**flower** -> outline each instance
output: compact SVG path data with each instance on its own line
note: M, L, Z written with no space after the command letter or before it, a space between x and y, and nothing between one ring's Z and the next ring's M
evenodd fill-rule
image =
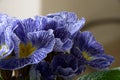
M55 36L55 42L54 51L57 52L62 52L70 50L72 46L73 42L72 41L73 36L74 38L75 33L76 33L82 28L85 23L85 19L83 18L79 20L76 15L75 13L71 12L66 12L64 11L62 12L51 14L46 15L48 16L42 17L38 17L37 15L36 19L41 22L38 23L41 24L42 22L43 26L42 24L42 29L49 30L47 29L51 29L55 31L53 32Z
M0 59L2 59L6 57L11 54L14 48L13 39L14 41L14 34L12 32L13 27L16 27L14 26L16 19L5 14L0 14Z
M102 69L106 68L111 65L114 60L115 59L111 56L104 53L104 50L102 46L99 42L96 41L91 32L85 31L83 32L79 32L75 38L74 40L74 44L71 50L71 54L72 54L78 58L80 60L84 61L84 64L89 65L97 69Z
M17 80L20 77L27 79L29 79L28 74L30 74L30 79L35 79L52 80L59 79L63 78L67 80L70 79L70 80L75 76L81 74L86 69L86 65L88 65L96 69L104 69L108 67L113 63L114 59L111 55L105 54L105 52L102 46L99 42L98 43L90 31L79 32L85 23L85 19L84 18L78 19L77 15L75 13L71 12L67 12L63 11L64 12L60 12L46 15L47 16L37 16L33 18L29 18L21 20L13 17L11 17L5 14L0 14L0 69L2 70L0 73L1 74L3 78L7 75L3 73L10 69L11 74L13 69L14 70L19 73L12 77L12 75L10 76L11 78L16 77ZM30 70L27 74L27 77L24 77L24 74L29 70Z
M79 74L85 70L85 69L84 65L80 64L79 63L77 59L71 54L66 54L60 53L62 54L59 54L55 56L54 57L51 63L52 68L54 73L59 76L66 78L70 78L78 74Z
M27 18L29 19L21 20L23 21L19 20L18 19L16 26L18 26L14 29L13 33L16 35L15 38L16 41L14 41L15 46L14 49L15 56L11 57L7 59L1 59L0 62L0 68L5 69L13 70L14 69L18 69L26 66L31 64L35 64L38 63L46 57L48 53L49 53L53 50L54 42L55 44L53 32L52 30L44 31L46 30L39 30L39 29L36 25L36 20L35 20L31 18Z

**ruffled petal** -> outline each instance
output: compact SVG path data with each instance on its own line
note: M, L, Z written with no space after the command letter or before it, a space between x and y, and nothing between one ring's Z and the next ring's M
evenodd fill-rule
M44 31L32 32L28 34L28 38L30 42L31 41L33 45L33 46L37 46L37 49L30 54L29 56L23 58L15 57L17 58L13 57L8 59L1 59L0 62L0 68L2 69L6 69L10 70L17 69L27 66L27 65L36 64L38 63L46 57L48 53L49 53L53 50L54 44L55 43L54 36L51 31L51 30L47 31Z
M42 75L42 79L47 80L54 80L56 77L53 71L52 70L51 65L48 63L44 61L40 61L42 62L38 63L36 68L40 73Z
M38 31L39 29L37 25L37 21L33 20L35 19L29 18L28 19L20 20L17 22L17 26L14 31L15 34L20 38L21 42L26 43L27 43L28 39L27 38L27 33L32 32ZM24 37L23 38L23 36L24 36Z
M71 39L70 38L70 34L66 29L62 28L55 30L54 33L56 39L54 49L54 51L59 52L69 51L71 48L73 43Z
M28 57L24 58L15 58L13 57L9 59L1 59L0 62L0 67L1 69L10 70L14 70L25 67L25 66L33 64L36 64L43 60L47 55L47 52L48 54L50 50L49 50L46 48L42 48L38 50L37 49L34 53L33 51L33 54Z
M47 47L49 45L55 46L54 45L54 41L55 43L54 39L53 30L47 30L49 31L40 30L42 31L33 32L29 32L27 35L28 38L31 43L32 41L33 46L38 47L36 48L40 48Z
M14 48L14 44L11 37L12 37L12 33L13 33L11 29L11 27L7 27L4 29L4 33L3 31L1 35L0 38L1 36L0 43L0 48L1 46L0 51L0 59L7 57L9 55L10 55Z
M110 66L114 61L114 60L113 56L108 55L104 54L100 55L102 54L98 54L98 55L92 57L92 60L88 62L88 66L89 65L94 68L99 69L104 69Z
M78 47L81 51L85 51L92 55L101 53L104 53L104 50L101 44L95 40L95 39L91 32L85 31L83 32L79 32L74 40L74 46ZM93 53L94 53L95 54L93 54Z
M55 38L60 38L63 43L66 39L70 38L71 35L70 34L65 28L61 28L54 31Z
M71 37L72 36L77 32L81 30L80 29L84 26L85 22L85 20L86 19L82 18L79 20L74 24L68 24L70 25L65 28L71 33Z
M48 14L47 17L49 17L53 18L57 20L63 19L67 22L72 23L76 22L78 20L77 15L73 12L69 12L64 11L60 12L51 14ZM58 17L60 18L55 18Z
M59 54L55 56L54 57L51 64L54 72L60 76L64 77L65 78L71 77L77 74L82 72L84 68L80 66L84 66L85 65L81 65L79 64L77 59L71 54Z
M57 52L62 52L69 51L71 48L73 44L73 42L69 39L68 39L64 42L63 42L58 38L55 39L54 51Z

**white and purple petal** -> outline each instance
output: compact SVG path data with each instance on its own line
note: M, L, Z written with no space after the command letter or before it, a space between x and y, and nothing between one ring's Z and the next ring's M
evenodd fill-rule
M18 26L14 29L14 33L18 36L18 38L22 41L20 42L27 43L28 39L27 38L27 33L32 32L38 31L39 30L39 26L37 25L37 21L31 18L26 19L17 21L16 25ZM23 38L23 36L24 36L24 37Z
M68 39L64 42L61 41L60 38L56 38L55 41L54 49L52 49L56 52L62 52L69 51L71 48L73 44L73 42L69 39Z
M70 38L71 35L70 34L66 29L62 28L55 30L54 33L56 40L55 38L56 41L55 42L54 51L59 52L69 51L71 48L73 43L71 39Z
M102 54L97 54L95 57L94 55L92 60L88 62L88 65L94 68L99 69L104 69L110 66L114 61L114 60L113 56L108 55L104 54L100 55Z
M0 67L1 69L5 69L12 70L21 68L27 66L27 65L36 64L38 63L45 58L46 58L47 54L51 52L53 49L55 41L54 40L54 35L50 33L52 32L50 31L40 31L36 32L32 32L28 34L28 36L29 42L30 40L34 47L35 45L36 49L36 50L30 54L30 55L26 57L22 57L22 59L19 55L19 57L14 57L7 59L1 59L0 62Z
M51 14L48 14L47 17L54 18L55 20L59 20L62 19L67 22L69 23L73 23L77 21L78 20L77 15L73 12L69 12L64 11L60 12Z
M12 30L14 26L14 21L17 21L15 20L17 19L14 20L14 18L8 16L8 15L2 14L4 15L0 15L0 59L7 57L9 55L10 55L14 48L14 44L12 40L12 35L13 37L12 33L13 35L13 30Z
M66 12L65 11L61 12L52 14L48 14L47 16L48 18L52 18L54 20L59 24L58 27L60 27L60 26L65 28L71 33L71 37L72 36L77 32L83 27L85 23L85 19L83 18L79 19L81 20L78 19L76 14L73 12Z
M85 20L86 19L82 18L81 19L77 21L77 22L73 24L74 23L68 24L70 25L65 28L71 33L71 37L72 36L76 33L80 31L80 29L84 26L85 22Z
M96 54L100 54L99 53L101 54L104 53L104 50L101 44L95 40L95 39L91 32L85 31L83 32L79 32L74 40L74 47L78 47L81 51L85 51L92 55Z

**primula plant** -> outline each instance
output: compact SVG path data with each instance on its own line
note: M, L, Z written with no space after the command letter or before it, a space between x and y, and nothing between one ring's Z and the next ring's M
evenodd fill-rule
M82 27L83 27L85 23L85 19L83 18L79 19L75 13L71 12L67 12L63 11L65 12L61 12L45 15L47 16L36 16L32 18L22 19L23 20L13 17L11 17L5 14L0 14L0 80L75 80L74 76L75 77L79 75L85 71L87 67L85 66L90 66L94 69L98 70L102 73L106 72L110 72L108 68L113 62L114 60L113 56L106 54L102 46L94 37L91 32L87 31L80 31ZM78 80L97 80L99 79L90 78L86 75L87 76L79 77ZM114 69L120 74L120 70L119 70ZM120 77L119 75L117 80L120 80ZM96 74L95 72L91 75ZM99 80L103 80L105 79L101 79ZM100 75L95 75L98 76Z

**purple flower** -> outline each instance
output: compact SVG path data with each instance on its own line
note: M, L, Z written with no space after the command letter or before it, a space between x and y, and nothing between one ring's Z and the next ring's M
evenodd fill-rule
M64 78L70 78L78 74L79 74L85 70L85 69L84 65L80 64L79 63L77 59L71 54L59 54L57 55L53 58L53 59L51 63L53 71L55 74Z
M75 38L74 40L74 44L71 50L71 53L75 56L80 60L84 61L84 64L89 65L97 69L102 69L106 68L111 65L114 60L115 59L111 56L104 53L104 50L101 44L95 40L95 39L92 34L93 33L87 32L89 31L85 31L83 32L79 32Z
M82 28L85 23L85 19L83 18L79 20L76 15L75 13L71 12L58 12L60 13L48 14L49 15L42 17L38 17L37 15L36 20L40 21L39 24L43 24L41 26L41 28L45 30L51 29L55 32L53 32L55 36L55 42L54 51L57 52L62 52L67 51L71 49L73 43L72 40L76 33Z
M41 30L38 28L36 20L35 20L31 18L27 18L29 19L21 20L23 21L19 20L18 19L16 26L18 27L14 28L13 34L17 36L15 36L14 35L14 40L13 40L15 48L14 46L14 52L13 52L15 56L10 56L9 58L5 59L1 59L0 62L0 68L5 69L9 69L13 70L14 69L18 69L26 66L31 64L35 64L38 63L46 57L48 53L49 53L53 50L54 42L55 44L53 32L52 30L44 31L46 30Z

